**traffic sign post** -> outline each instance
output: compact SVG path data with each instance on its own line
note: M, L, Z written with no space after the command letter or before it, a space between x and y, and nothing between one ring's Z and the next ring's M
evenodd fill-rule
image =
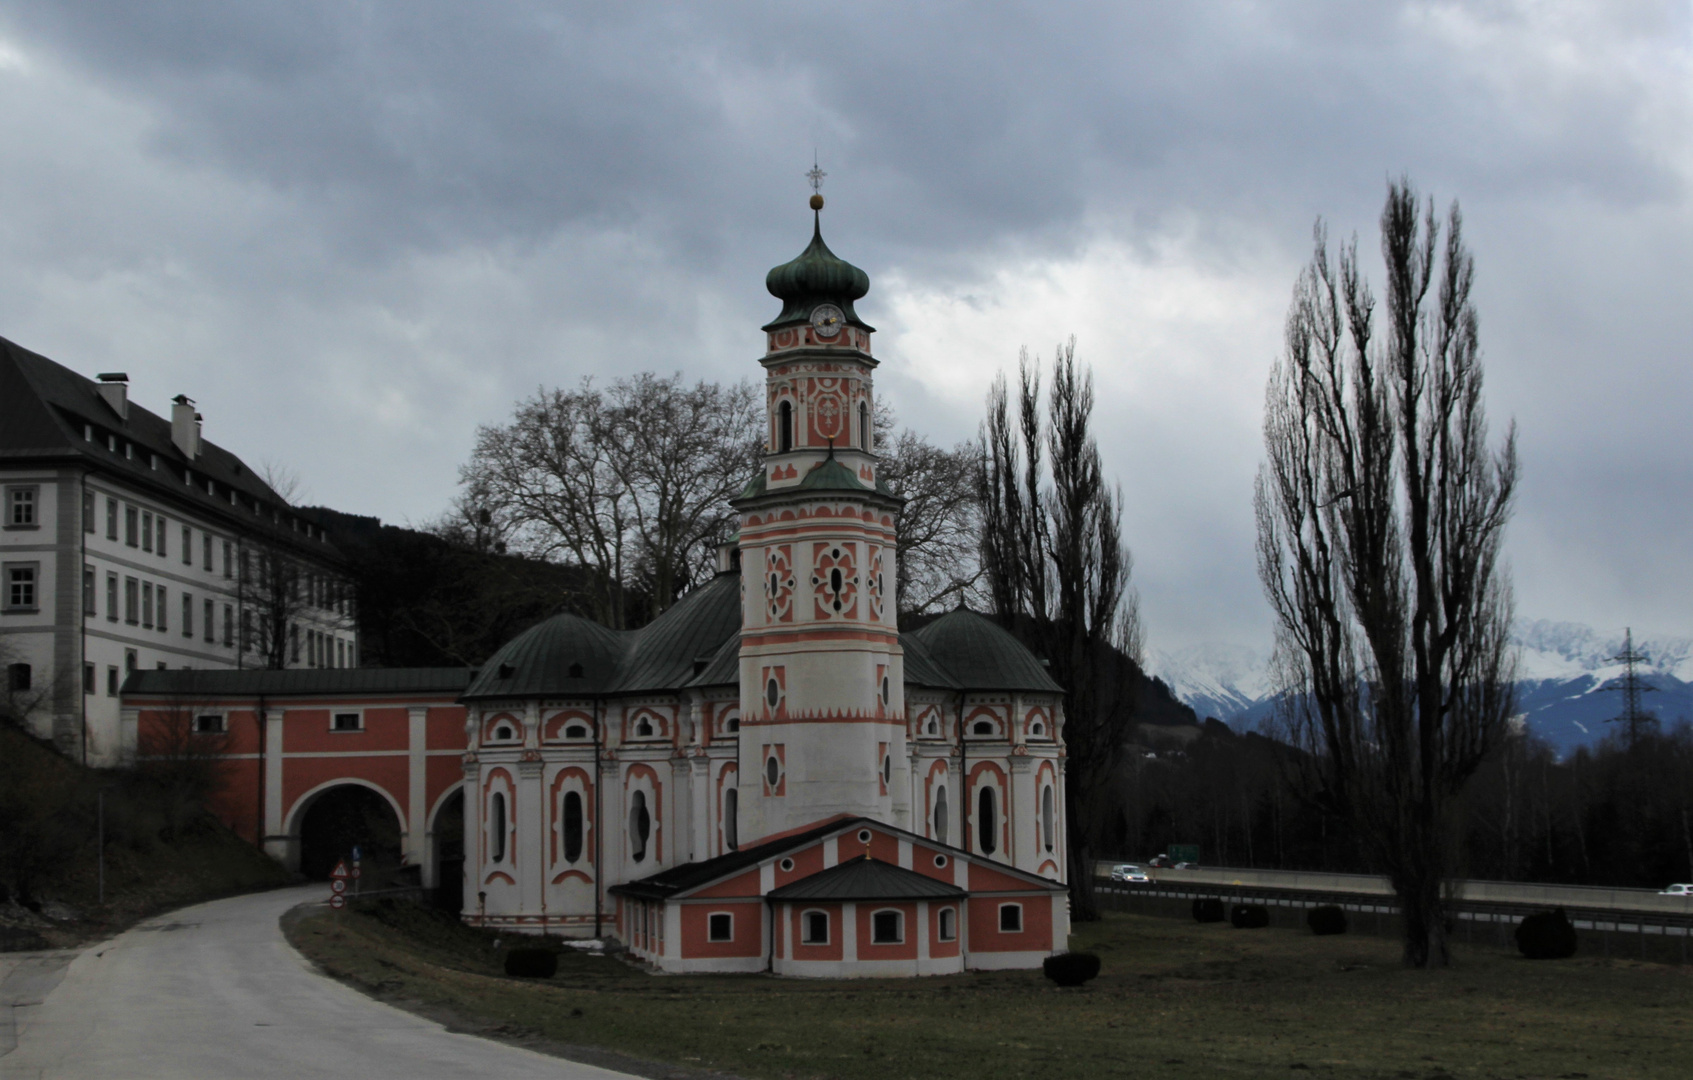
M356 871L350 872L345 860L340 860L330 875L331 894L329 905L333 910L338 910L344 907L346 902L345 896L348 880Z

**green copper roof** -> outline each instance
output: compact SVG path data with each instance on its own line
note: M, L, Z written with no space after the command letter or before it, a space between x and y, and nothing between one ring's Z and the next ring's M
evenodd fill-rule
M591 620L572 614L560 614L545 620L511 640L483 665L463 695L464 700L533 696L596 696L607 691L618 676L628 645L628 638Z
M798 490L844 490L867 491L872 490L859 479L852 469L831 456L823 462L811 469L798 485Z
M953 678L960 687L976 690L1027 691L1057 693L1063 692L1033 653L1010 633L988 618L965 608L959 608L902 637L902 641L915 640L927 649L930 659Z
M750 479L741 494L740 498L752 498L764 494L766 489L767 481L762 466L757 473Z
M840 307L848 322L867 330L873 330L854 313L853 302L867 294L870 284L868 275L864 271L834 255L821 238L819 215L811 243L796 259L773 268L767 275L767 290L785 304L777 318L763 328L767 331L790 325L798 325L808 320L814 307L822 303L832 303Z

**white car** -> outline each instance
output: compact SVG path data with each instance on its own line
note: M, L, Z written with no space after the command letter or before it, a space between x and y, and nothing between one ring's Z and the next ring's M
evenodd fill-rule
M1136 870L1125 875L1121 880L1126 883L1148 883L1150 880L1147 874L1141 871Z
M1137 864L1119 864L1113 866L1110 875L1110 879L1115 882L1131 880L1130 875L1139 875L1138 880L1147 880Z
M1672 884L1660 891L1659 895L1689 897L1693 897L1693 884L1681 883L1679 884Z

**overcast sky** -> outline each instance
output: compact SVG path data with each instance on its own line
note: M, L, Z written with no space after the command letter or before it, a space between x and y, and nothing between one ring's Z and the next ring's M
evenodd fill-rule
M1251 485L1261 454L1261 394L1317 215L1376 260L1376 223L1388 178L1406 173L1441 205L1460 199L1474 255L1491 418L1520 425L1524 485L1509 543L1521 615L1692 633L1693 422L1693 212L1693 20L1687 3L877 4L554 5L518 3L0 3L0 334L86 374L125 369L139 402L160 413L177 392L199 401L209 439L298 473L307 500L400 523L425 521L445 509L478 424L500 421L533 388L646 369L710 379L753 377L774 302L762 275L801 251L810 234L804 174L815 151L827 175L825 237L873 280L859 312L877 327L878 389L904 422L947 444L973 436L992 375L1073 335L1097 379L1102 447L1122 487L1151 646L1269 642L1252 556Z

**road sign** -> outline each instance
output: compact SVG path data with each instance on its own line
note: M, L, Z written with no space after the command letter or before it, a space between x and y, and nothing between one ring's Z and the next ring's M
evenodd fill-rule
M332 894L329 902L332 908L338 909L344 906L345 900L343 895L346 891L349 872L345 860L340 860L336 865L330 876Z
M337 864L330 876L332 880L337 879L344 879L349 876L349 872L345 860L340 860Z
M329 902L329 906L333 909L338 910L343 908L346 902L344 896L337 894L332 896Z
M1198 845L1172 844L1167 847L1168 856L1175 862L1184 862L1196 864L1200 863L1200 849Z

